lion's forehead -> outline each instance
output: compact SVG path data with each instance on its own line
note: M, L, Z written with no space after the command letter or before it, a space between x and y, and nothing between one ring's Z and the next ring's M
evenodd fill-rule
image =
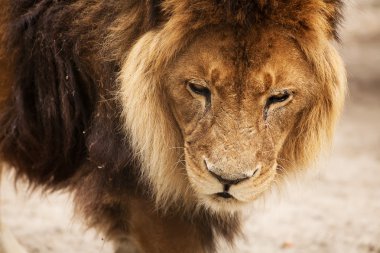
M179 75L193 77L203 79L210 85L226 96L231 96L241 93L254 94L259 95L266 92L271 89L280 88L291 83L299 82L302 77L302 73L308 73L307 62L303 59L302 54L293 43L282 34L278 32L254 32L248 33L243 36L235 36L234 31L225 31L221 32L217 30L203 34L200 34L179 59L177 63Z

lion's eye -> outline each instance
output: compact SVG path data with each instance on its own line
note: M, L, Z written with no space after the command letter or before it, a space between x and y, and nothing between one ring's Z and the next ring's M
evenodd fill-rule
M274 95L268 98L266 105L269 106L276 103L280 103L285 101L289 99L290 97L290 96L289 92L285 91L285 92L280 94Z
M199 95L201 95L207 98L209 98L211 94L211 91L206 87L202 85L197 84L193 82L188 82L187 85L188 90L193 93Z
M266 119L268 116L270 108L273 110L277 108L285 106L291 99L293 95L293 93L287 90L285 90L280 92L279 92L276 94L269 97L266 102L264 112L264 118Z

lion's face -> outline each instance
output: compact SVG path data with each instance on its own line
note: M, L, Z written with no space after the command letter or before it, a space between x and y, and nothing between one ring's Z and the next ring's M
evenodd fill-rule
M311 106L318 98L318 84L302 54L294 43L279 31L254 31L244 34L237 34L231 31L215 29L199 35L177 58L168 70L165 82L165 92L170 102L170 107L183 138L184 152L184 161L189 180L199 200L207 207L217 210L229 210L256 199L269 188L283 168L282 158L282 149L304 109Z

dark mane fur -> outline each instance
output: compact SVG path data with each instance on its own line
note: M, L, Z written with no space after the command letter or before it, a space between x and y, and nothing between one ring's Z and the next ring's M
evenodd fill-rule
M326 5L320 8L310 0L281 1L277 0L169 0L165 1L153 0L86 0L0 0L1 9L0 34L0 160L14 168L18 178L27 178L32 185L42 186L46 189L70 189L77 192L77 201L82 203L80 207L87 215L89 225L100 226L110 235L121 227L128 231L127 221L113 218L125 216L123 202L126 191L138 192L149 198L149 191L143 184L138 182L139 165L121 130L120 103L114 99L117 88L117 79L121 64L134 42L146 32L157 29L173 15L182 15L190 18L189 29L195 30L204 26L226 22L241 26L272 20L280 25L300 32L313 26L308 19L308 11L321 11L330 24L326 32L332 37L337 37L336 30L340 18L341 0L317 1ZM203 234L206 242L212 249L213 228L230 240L238 230L238 219L233 219L228 223L206 215L194 221ZM307 5L310 10L302 10L299 5Z
M26 175L31 182L55 187L68 181L84 163L91 162L98 163L99 158L93 159L92 151L99 152L97 144L103 147L102 153L110 152L114 156L113 147L122 147L112 143L119 128L113 125L117 115L116 105L112 100L112 93L115 88L115 79L120 67L117 59L112 58L106 59L108 51L102 47L98 39L107 37L108 29L118 16L126 15L136 9L138 18L133 21L142 25L130 24L129 30L124 31L131 38L123 42L125 48L139 34L150 28L154 15L154 7L140 6L137 1L127 1L123 4L110 4L105 1L89 1L85 4L73 1L61 1L43 0L41 1L13 1L9 3L10 21L3 29L7 33L3 51L15 52L12 61L14 79L11 84L11 94L1 111L0 152L2 159L16 168L19 176ZM104 129L110 129L112 135L104 133ZM97 158L105 154L96 154ZM116 140L123 139L117 135ZM147 16L152 16L152 19L146 19Z

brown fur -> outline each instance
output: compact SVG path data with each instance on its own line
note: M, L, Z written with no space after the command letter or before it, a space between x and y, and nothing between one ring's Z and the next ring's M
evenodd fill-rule
M0 49L0 108L4 107L4 102L8 96L10 87L7 84L9 83L10 75L10 65L8 61L6 60L6 56L5 51L3 46L1 46ZM2 4L2 8L0 11L0 45L4 45L6 38L7 31L6 30L6 26L8 15L7 16L8 11L8 7L5 3L1 2L0 3ZM7 57L11 57L13 56L9 56Z
M214 202L203 195L204 191L213 191L217 184L199 163L200 156L232 157L217 166L229 168L228 176L236 174L241 166L249 167L259 160L263 163L263 170L257 181L248 181L240 190L247 200L253 200L270 187L272 181L281 174L279 168L295 171L308 165L315 157L324 141L329 140L344 99L345 82L342 62L330 42L337 38L337 28L341 15L341 0L311 0L188 0L106 1L100 0L40 1L0 0L1 9L0 30L0 159L14 168L17 176L26 178L35 186L41 186L47 189L68 189L74 193L78 211L83 213L89 226L95 226L110 239L119 243L129 241L143 252L205 252L215 250L215 236L221 235L231 242L240 229L239 214L231 210L239 204ZM261 109L273 88L285 88L279 83L294 84L298 91L286 117L264 121ZM198 113L204 101L198 97L192 98L182 84L188 74L207 79L211 89L218 89L219 98L224 104L210 106L214 116L208 119L200 118ZM246 132L260 131L257 136L237 134L244 125ZM222 137L212 134L227 128ZM258 192L248 194L253 188ZM222 128L212 127L218 123ZM181 163L185 155L185 164Z

